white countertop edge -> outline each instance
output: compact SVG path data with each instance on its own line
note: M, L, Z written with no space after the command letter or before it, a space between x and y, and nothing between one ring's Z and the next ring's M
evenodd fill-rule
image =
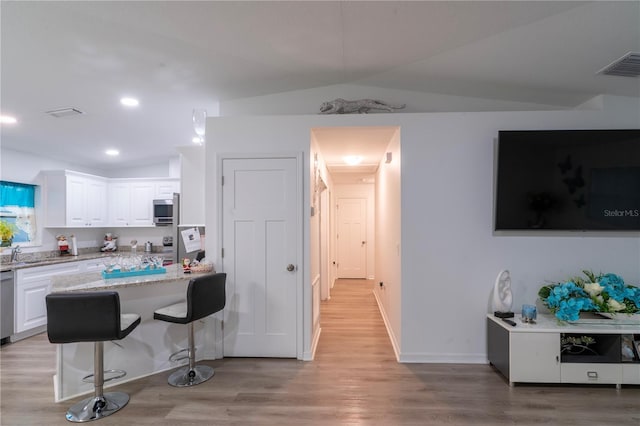
M495 317L492 313L488 313L487 317L510 332L551 333L595 333L620 332L620 334L640 334L640 323L632 324L625 324L619 323L625 320L611 320L607 319L597 320L583 320L573 323L561 322L552 315L548 314L538 314L536 323L532 324L522 322L520 315L516 314L514 318L508 318L517 323L515 327L508 324L500 318Z

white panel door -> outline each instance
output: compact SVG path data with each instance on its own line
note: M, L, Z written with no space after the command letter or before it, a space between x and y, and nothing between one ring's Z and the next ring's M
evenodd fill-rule
M338 278L366 278L366 210L367 200L363 198L340 198L338 201L338 233L337 238Z
M296 345L297 261L296 244L299 237L296 216L300 202L298 191L297 160L292 158L257 159L223 159L222 222L223 271L227 273L227 302L224 312L224 356L255 357L296 357Z

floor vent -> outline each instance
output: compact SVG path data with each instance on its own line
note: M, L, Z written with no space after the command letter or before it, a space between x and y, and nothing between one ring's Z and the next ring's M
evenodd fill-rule
M58 109L47 111L45 113L54 117L59 118L79 115L84 114L84 112L78 109L74 108L60 108L62 109Z
M599 74L632 77L636 77L640 76L640 53L629 52L621 58L615 61L598 72Z

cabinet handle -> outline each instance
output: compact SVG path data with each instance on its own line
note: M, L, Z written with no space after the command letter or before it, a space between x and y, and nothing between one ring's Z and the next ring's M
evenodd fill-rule
M587 377L590 379L597 379L598 377L598 373L595 371L588 371L587 373Z

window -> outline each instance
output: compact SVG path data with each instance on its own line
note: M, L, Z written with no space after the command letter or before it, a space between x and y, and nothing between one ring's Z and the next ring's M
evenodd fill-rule
M36 187L33 185L4 181L0 181L0 220L13 225L14 229L13 244L27 244L35 241L37 232L35 212L35 191Z

